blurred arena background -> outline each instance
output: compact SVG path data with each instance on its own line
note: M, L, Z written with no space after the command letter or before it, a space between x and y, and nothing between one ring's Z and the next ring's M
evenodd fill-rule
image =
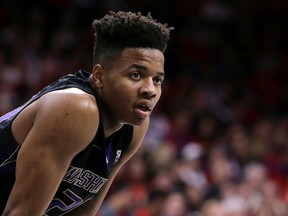
M144 14L151 12L153 17L174 27L166 54L166 77L161 101L152 116L151 127L141 149L122 170L113 185L98 215L103 216L268 216L288 216L288 210L288 45L288 2L284 0L157 0L134 1L130 0L1 0L0 5L0 115L18 106L50 82L68 73L73 73L80 68L91 72L93 39L91 28L92 20L100 17L111 10L130 10L134 12L140 11Z

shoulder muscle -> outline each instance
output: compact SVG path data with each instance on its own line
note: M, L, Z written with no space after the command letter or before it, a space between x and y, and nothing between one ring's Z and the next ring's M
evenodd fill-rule
M99 115L97 106L94 97L86 93L64 92L59 91L46 95L39 99L39 107L35 116L34 125L37 125L39 132L48 135L50 139L66 143L67 146L64 148L70 147L78 151L85 147L93 138L99 125ZM69 146L69 143L73 143L73 146Z

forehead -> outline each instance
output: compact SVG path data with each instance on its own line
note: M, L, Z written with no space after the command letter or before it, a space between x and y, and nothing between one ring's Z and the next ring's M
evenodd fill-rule
M119 60L123 63L133 64L137 63L138 64L144 64L153 65L153 67L160 67L162 71L164 66L164 61L165 59L163 54L160 50L147 48L127 48L125 49L124 49L121 55Z

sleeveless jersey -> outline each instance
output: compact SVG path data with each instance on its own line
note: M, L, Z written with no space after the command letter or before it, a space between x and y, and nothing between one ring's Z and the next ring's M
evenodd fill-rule
M109 137L105 139L101 116L100 114L100 120L98 130L92 142L82 151L75 156L72 161L54 197L44 215L50 216L64 215L88 201L97 193L106 182L113 167L118 161L129 145L131 141L133 132L133 126L125 125L118 131ZM17 143L12 134L11 127L13 121L20 112L26 107L45 94L49 92L72 87L78 88L95 97L101 114L101 102L94 91L89 84L88 79L90 73L81 70L76 73L65 76L46 87L30 99L27 103L5 115L0 118L0 213L3 212L8 198L15 181L15 171L17 155L21 146Z

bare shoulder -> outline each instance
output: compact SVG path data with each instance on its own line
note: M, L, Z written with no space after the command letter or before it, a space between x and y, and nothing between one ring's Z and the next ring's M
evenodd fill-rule
M32 129L48 139L57 141L59 138L68 143L72 143L80 148L91 141L96 133L99 122L99 114L97 104L93 95L91 95L77 88L70 88L68 89L60 90L49 93L46 94L30 105L16 118L13 124L13 132L17 140L21 143L25 140L27 136Z
M48 108L49 109L54 109L62 111L68 110L75 111L82 111L78 113L81 114L98 114L98 108L94 96L76 88L70 88L66 89L55 91L48 93L40 98L38 101L38 111L42 111L49 112Z

